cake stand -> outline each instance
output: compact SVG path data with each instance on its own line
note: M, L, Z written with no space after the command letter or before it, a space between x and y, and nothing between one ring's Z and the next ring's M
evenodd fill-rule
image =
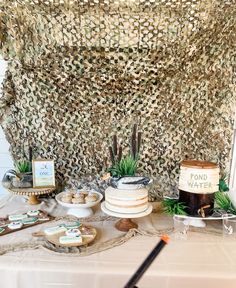
M69 208L69 209L67 212L68 215L70 215L74 216L78 218L82 218L91 216L94 213L92 209L91 208L95 206L102 200L103 196L102 194L98 192L93 191L91 192L98 195L98 199L97 201L84 204L80 204L66 203L61 200L64 194L66 194L66 192L62 192L56 195L56 199L59 204L64 207Z
M153 208L151 204L149 202L148 204L148 208L144 211L140 213L129 213L131 214L125 213L120 213L114 212L106 208L105 203L104 201L101 205L101 208L104 213L110 216L121 218L115 225L116 229L123 232L126 232L133 228L138 228L138 225L131 220L133 218L139 218L144 217L150 214L151 213Z
M36 205L41 203L41 202L38 198L39 195L44 195L52 193L54 190L55 192L56 187L51 187L49 188L14 188L8 189L9 192L15 195L21 195L28 196L28 204L31 205Z

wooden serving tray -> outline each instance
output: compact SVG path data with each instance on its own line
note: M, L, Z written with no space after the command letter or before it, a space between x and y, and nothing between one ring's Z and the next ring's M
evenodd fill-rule
M55 219L56 218L52 216L45 212L41 210L37 210L41 213L40 214L36 216L31 216L38 219L42 217L44 217L48 220L39 220L36 222L32 224L22 224L24 225L20 228L16 229L11 229L6 226L12 222L18 222L16 221L11 221L7 218L9 217L4 218L0 218L0 227L5 229L1 234L0 232L0 236L2 236L19 231L30 227L45 223L51 221ZM23 214L27 214L27 212L25 213L21 213ZM29 215L28 217L30 217Z
M35 237L43 237L48 241L56 246L65 247L78 247L87 245L94 241L97 235L97 230L93 227L82 224L78 229L80 230L82 234L81 233L82 239L82 243L66 244L61 244L59 240L60 237L66 235L66 233L64 232L53 235L47 235L43 232L38 232L31 234ZM89 230L90 232L91 237L85 236L87 235L83 233L83 229L86 229L88 233Z

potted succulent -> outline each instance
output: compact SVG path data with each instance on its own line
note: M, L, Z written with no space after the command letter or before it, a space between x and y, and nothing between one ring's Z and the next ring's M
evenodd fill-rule
M12 178L12 186L15 188L29 188L33 186L32 166L31 162L30 162L26 160L21 160L15 163L15 177Z
M23 159L15 162L15 169L12 169L6 172L3 178L2 183L3 187L8 188L6 189L15 188L31 188L33 185L32 164L32 150L30 147L29 152L29 160L25 159L26 157Z
M125 178L128 184L132 185L136 185L137 189L140 187L146 186L151 180L147 177L141 177L137 176L137 172L139 156L141 144L141 132L137 132L137 124L134 124L132 131L130 145L130 153L123 157L123 150L120 144L118 148L117 134L113 136L112 146L109 146L109 150L110 158L112 164L108 171L111 177L110 180L110 185L115 188L121 188L121 183Z

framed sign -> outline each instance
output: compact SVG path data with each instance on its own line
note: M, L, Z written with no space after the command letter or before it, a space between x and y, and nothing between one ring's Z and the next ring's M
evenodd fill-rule
M54 161L52 160L40 159L38 160L34 160L32 161L33 175L33 187L35 188L54 187L55 187L55 174Z

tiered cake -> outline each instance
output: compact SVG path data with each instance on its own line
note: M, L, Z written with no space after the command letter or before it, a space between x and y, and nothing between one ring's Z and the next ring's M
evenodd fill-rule
M187 206L186 211L189 215L195 216L199 216L203 217L211 215L213 211L214 205L214 193L219 190L219 168L217 164L211 162L192 160L186 160L181 163L179 185L179 202L183 202Z
M108 187L105 192L105 207L109 210L113 212L125 214L134 213L140 213L145 211L148 207L148 191L143 184L127 184L123 182L117 185L117 188L113 187ZM124 180L121 181L125 181L125 177ZM128 179L131 180L131 178Z

